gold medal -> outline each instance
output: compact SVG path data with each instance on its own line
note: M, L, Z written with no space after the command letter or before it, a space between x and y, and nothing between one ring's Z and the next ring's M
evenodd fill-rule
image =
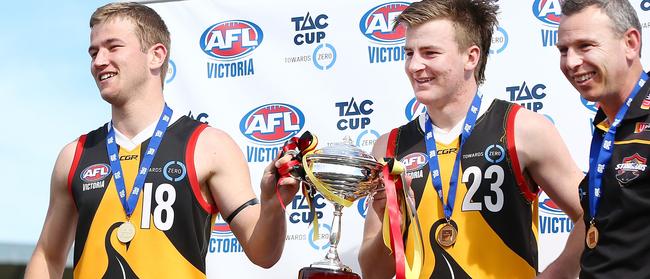
M587 232L586 237L586 243L587 247L591 249L595 248L598 242L599 238L599 232L594 223L592 222Z
M455 244L458 232L456 228L450 223L447 223L439 230L436 239L439 245L446 248L451 246Z
M117 233L117 237L119 241L123 243L127 243L131 241L134 238L135 234L135 227L130 221L126 221L121 224L118 228Z

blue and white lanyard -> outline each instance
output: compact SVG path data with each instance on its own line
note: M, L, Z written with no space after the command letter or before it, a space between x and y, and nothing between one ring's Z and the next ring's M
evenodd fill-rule
M106 145L109 157L109 161L113 172L113 177L119 198L126 213L127 219L131 216L137 204L139 195L144 184L145 179L155 155L167 128L170 120L173 113L172 109L165 104L164 110L159 119L155 131L150 140L143 158L131 192L127 201L126 194L126 190L121 165L118 154L118 149L115 140L115 132L111 121L108 126L108 135L106 141Z
M443 205L445 217L448 221L451 218L456 195L458 173L459 173L460 162L462 146L471 133L473 129L481 106L482 94L477 91L470 107L467 113L464 124L462 128L461 139L460 144L458 149L450 180L450 185L446 204L443 196L442 181L440 175L440 168L437 156L437 149L432 124L428 113L425 114L425 140L429 161L429 166L433 185Z
M627 99L617 113L614 120L607 131L604 136L599 132L599 129L594 129L590 150L589 171L589 203L590 215L592 223L595 218L600 197L602 196L601 183L602 185L602 178L605 168L611 159L613 150L616 131L624 117L632 101L637 94L648 79L648 75L643 71L641 76Z

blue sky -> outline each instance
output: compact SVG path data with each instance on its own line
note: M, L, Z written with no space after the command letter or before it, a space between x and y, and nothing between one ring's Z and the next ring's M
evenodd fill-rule
M111 1L61 1L28 0L24 1L4 1L0 13L0 60L2 64L0 68L0 145L0 219L4 223L0 232L0 242L35 243L41 230L49 199L49 181L53 165L60 149L80 135L99 126L109 119L109 106L101 99L89 72L89 58L87 51L89 36L88 18L96 8Z

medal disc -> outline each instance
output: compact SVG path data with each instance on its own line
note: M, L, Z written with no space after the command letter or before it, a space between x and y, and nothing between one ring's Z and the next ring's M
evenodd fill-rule
M599 233L597 228L596 228L594 224L591 224L587 232L586 239L586 245L591 249L595 248L598 242L599 237Z
M117 237L119 241L123 243L127 243L131 241L134 238L135 234L135 227L131 222L127 221L121 224L118 228L117 233Z
M455 244L458 232L456 228L449 223L447 223L440 229L437 235L436 239L439 245L443 247L449 247Z

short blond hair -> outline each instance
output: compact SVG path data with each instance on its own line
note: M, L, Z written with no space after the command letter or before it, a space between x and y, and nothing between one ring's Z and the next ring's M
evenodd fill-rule
M135 26L135 31L140 43L142 52L146 52L149 48L155 44L160 43L167 49L167 54L161 68L161 84L164 86L165 77L167 73L169 62L171 40L169 31L165 23L156 11L147 6L138 3L130 2L124 2L122 3L110 3L98 8L92 15L90 19L90 28L93 28L95 25L119 18L130 20Z

